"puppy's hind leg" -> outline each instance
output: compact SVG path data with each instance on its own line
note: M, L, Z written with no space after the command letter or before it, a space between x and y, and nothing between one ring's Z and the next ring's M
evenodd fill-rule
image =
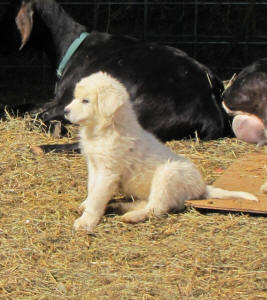
M126 213L122 216L122 221L128 223L133 223L131 224L142 222L149 218L149 214L150 212L148 208L146 206L145 208L136 210L133 210Z
M164 207L164 203L163 205L162 202L164 198L164 191L159 191L158 187L155 186L157 185L152 185L148 201L144 207L141 208L137 206L135 210L131 210L122 216L122 220L127 223L137 223L142 222L149 218L151 215L159 216L168 212L168 208Z
M144 221L152 215L156 216L160 216L166 214L172 209L182 210L184 207L184 202L185 196L183 192L179 193L179 184L176 182L180 180L182 184L182 178L177 178L177 170L175 166L171 163L166 163L166 164L157 169L154 175L152 182L149 196L147 204L143 209L134 210L127 213L122 217L124 222L131 223L136 223Z
M128 202L121 201L109 204L108 207L109 210L114 211L120 213L125 213L130 211L137 210L141 209L145 207L147 203L147 201L143 201L137 200L136 201Z

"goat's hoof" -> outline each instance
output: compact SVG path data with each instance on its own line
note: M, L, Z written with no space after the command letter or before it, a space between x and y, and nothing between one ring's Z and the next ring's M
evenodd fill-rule
M62 136L62 125L60 121L50 121L50 123L49 130L52 136L56 138L61 138Z
M258 148L263 146L267 144L267 139L262 139L264 140L259 141L256 146Z
M38 155L44 155L44 152L41 147L37 146L30 146L30 150L33 154Z

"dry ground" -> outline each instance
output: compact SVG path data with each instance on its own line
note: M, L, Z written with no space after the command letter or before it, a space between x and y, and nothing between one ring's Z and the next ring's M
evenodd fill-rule
M185 299L267 299L266 251L267 253L266 218L239 214L201 213L194 210L188 210L180 214L171 214L164 218L153 218L144 224L132 225L122 223L119 216L106 216L96 230L95 235L73 232L72 225L78 214L77 208L86 195L86 166L83 158L79 155L66 155L50 154L42 156L34 156L28 148L34 144L59 142L31 124L28 119L11 118L5 122L0 122L0 246L0 299L160 299L164 300ZM181 141L168 144L175 152L185 154L198 165L209 184L232 162L245 153L256 151L254 146L243 143L234 139L224 139L211 142Z

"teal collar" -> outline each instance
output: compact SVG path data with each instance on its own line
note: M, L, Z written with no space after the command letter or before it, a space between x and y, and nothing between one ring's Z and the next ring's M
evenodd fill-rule
M57 77L60 78L61 78L62 74L67 63L71 57L75 52L81 44L89 34L90 33L84 32L82 33L81 33L79 37L75 39L68 49L64 55L62 60L61 61L57 70Z

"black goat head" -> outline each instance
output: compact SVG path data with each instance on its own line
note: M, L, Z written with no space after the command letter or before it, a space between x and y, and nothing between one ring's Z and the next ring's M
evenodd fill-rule
M17 15L15 19L17 27L20 33L21 37L21 45L19 49L21 50L24 46L30 37L33 26L33 15L32 2L30 1L22 1L22 3Z
M3 7L3 12L0 17L0 37L1 41L0 52L6 54L10 53L18 49L22 49L25 45L29 39L33 26L33 1L19 0L13 0Z

